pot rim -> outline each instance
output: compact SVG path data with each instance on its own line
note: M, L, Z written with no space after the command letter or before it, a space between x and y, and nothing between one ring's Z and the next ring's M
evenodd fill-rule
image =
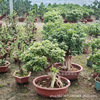
M94 80L98 83L100 84L100 82L96 80L97 76Z
M6 61L8 63L4 66L0 66L1 67L8 67L10 64L10 62Z
M29 76L20 77L15 75L16 73L16 72L20 71L18 70L19 71L15 71L13 75L15 77L20 79L30 77L31 73L30 71L28 75Z
M69 87L71 83L70 80L64 77L61 77L60 75L60 77L68 82L68 85L64 86L66 87L58 88L50 88L42 87L38 85L35 83L37 79L38 81L39 78L48 77L50 76L48 75L44 75L36 77L33 81L34 86L41 89L48 90L61 90L65 89Z
M66 72L75 73L80 72L84 69L83 68L81 65L74 63L71 64L74 65L81 67L80 68L78 71L65 71L59 70L59 72Z

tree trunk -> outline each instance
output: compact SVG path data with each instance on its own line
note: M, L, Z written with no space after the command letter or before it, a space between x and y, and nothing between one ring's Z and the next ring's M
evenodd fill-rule
M19 68L21 76L22 74L23 76L23 70L22 70L20 65L20 61L18 61Z
M66 70L67 69L70 70L71 64L71 56L65 56L64 66Z

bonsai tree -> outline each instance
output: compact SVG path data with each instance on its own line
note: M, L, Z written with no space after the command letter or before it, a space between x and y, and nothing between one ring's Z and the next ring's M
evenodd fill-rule
M98 76L96 80L100 82L100 50L97 51L93 54L90 56L90 59L93 63L94 64L93 67L96 73L97 71L98 75Z
M44 27L45 27L42 33L44 35L44 39L48 39L53 42L56 43L58 43L59 47L65 51L66 51L66 54L64 58L65 58L65 63L64 61L63 69L70 70L71 70L71 62L70 55L74 55L81 54L83 51L83 45L85 38L86 34L84 32L84 27L83 30L81 26L80 28L80 24L68 24L70 23L66 24L62 24L58 26L57 27L55 22L55 25L54 30L50 29L47 27L46 28L47 23ZM54 23L51 24L54 25ZM49 29L49 31L46 30Z
M61 17L59 12L52 10L54 11L49 11L44 14L44 23L46 23L50 21L55 22L56 20L60 21L58 20L62 21L62 17Z
M64 59L63 58L63 57L65 53L64 51L59 48L57 44L53 44L53 43L47 40L40 42L36 42L27 50L22 54L22 60L24 61L24 65L26 68L27 69L32 69L32 67L34 71L40 71L44 69L51 68L51 72L53 72L49 75L52 76L51 88L55 88L54 87L55 82L56 82L60 83L60 87L61 87L63 86L61 81L57 77L58 70L54 67L54 65L56 62L60 62L62 63Z
M99 50L100 48L100 38L96 38L98 39L93 39L90 44L92 49L92 53L94 53L94 52Z
M34 36L36 33L36 29L37 29L34 24L34 20L32 16L29 15L27 18L25 27L25 31L28 38L29 36L29 40L30 42L33 38L34 40Z
M79 10L71 10L73 11L69 11L66 16L66 19L71 22L75 22L74 21L76 22L79 21L82 17L83 15L81 11Z
M92 36L98 37L100 34L100 24L96 23L97 24L90 24L86 25L88 26L88 33L91 37Z

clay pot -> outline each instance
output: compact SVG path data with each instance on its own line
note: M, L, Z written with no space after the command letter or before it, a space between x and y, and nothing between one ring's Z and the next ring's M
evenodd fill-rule
M2 16L0 16L0 21L2 18Z
M89 22L92 22L93 20L94 19L89 19L87 18L88 23Z
M24 22L25 18L19 18L19 22Z
M65 19L64 22L64 23L68 23L69 21Z
M8 68L8 67L10 64L7 60L7 65L3 66L0 66L0 72L7 72Z
M96 72L93 73L93 78L96 78L98 75L98 73Z
M65 71L59 70L59 75L63 77L70 79L68 80L73 80L77 79L79 75L83 68L82 66L74 63L72 63L72 66L79 69L78 71ZM62 64L60 63L57 64L56 62L56 66L62 66Z
M88 49L90 48L83 48L83 53L87 54L88 53Z
M13 76L15 77L16 82L21 84L28 83L30 75L31 75L31 72L29 72L28 76L22 77L16 76L16 72L18 71L14 72Z
M70 81L66 78L62 77L60 78L64 80L69 84L64 87L60 88L48 88L42 87L36 84L36 80L37 81L40 79L47 78L50 76L48 75L44 75L42 76L36 77L33 81L33 85L35 86L37 93L41 95L41 96L48 97L55 97L56 98L61 97L67 92L69 85L70 87Z

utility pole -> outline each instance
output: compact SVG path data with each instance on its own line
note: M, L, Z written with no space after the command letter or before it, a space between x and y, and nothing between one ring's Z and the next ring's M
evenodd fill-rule
M13 12L13 0L9 0L10 12L11 15Z

